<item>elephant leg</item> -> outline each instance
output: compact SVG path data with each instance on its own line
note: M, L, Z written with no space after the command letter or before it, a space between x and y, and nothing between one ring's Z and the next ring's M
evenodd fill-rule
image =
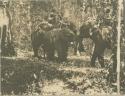
M33 46L34 57L39 57L38 54L38 48L34 47Z
M58 61L60 62L64 61L62 59L62 54L61 50L59 50L57 51L58 57Z
M60 62L67 61L67 52L68 48L67 45L61 43L57 43L59 44L56 44L56 48L58 56L59 63Z
M85 51L83 43L82 44L83 38L79 38L79 39L78 43L79 41L78 48L79 52L84 52Z
M62 53L61 60L63 61L67 61L68 52L66 51L68 51L68 47L66 45L63 50L62 48Z
M57 44L55 45L56 49L58 58L59 63L61 61L62 53L62 48L61 44Z
M58 51L58 58L59 62L67 61L67 52L63 51L59 50L61 51Z
M47 57L48 60L52 60L53 62L54 58L54 48L52 46L50 49L50 46L48 46L45 51L46 51Z
M38 51L40 47L41 43L39 43L34 40L32 42L32 46L34 54L34 57L38 57L39 59Z
M78 42L74 42L74 55L77 55L78 46Z
M33 33L31 36L31 41L33 42L31 42L34 54L34 57L40 57L38 55L38 51L40 46L40 42L39 44L36 38L34 37L36 37Z
M102 68L103 66L104 68L104 58L103 54L99 54L101 55L98 55L98 60Z
M51 51L49 53L48 59L50 60L54 60L54 49L51 49Z
M91 66L94 67L95 67L95 63L96 59L98 56L95 49L94 50L91 60Z
M43 57L45 60L46 56L46 51L44 47L43 49Z

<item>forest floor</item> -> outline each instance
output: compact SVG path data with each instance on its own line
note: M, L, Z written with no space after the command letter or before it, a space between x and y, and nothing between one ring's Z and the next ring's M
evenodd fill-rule
M35 96L39 95L42 96L84 96L82 95L89 96L106 96L111 94L114 96L116 95L116 86L113 86L109 81L109 73L107 68L103 68L103 69L99 67L95 68L91 68L90 65L90 57L88 56L72 56L68 57L69 62L64 62L60 63L47 61L43 59L38 59L31 56L20 56L22 55L15 57L2 57L1 60L1 86L2 94L6 95L9 94L13 94ZM109 60L106 60L107 64L109 63ZM97 62L97 66L99 66L98 64Z

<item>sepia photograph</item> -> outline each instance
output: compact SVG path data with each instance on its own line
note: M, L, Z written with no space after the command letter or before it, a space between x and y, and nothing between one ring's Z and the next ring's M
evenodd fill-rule
M125 96L125 0L0 0L0 96Z

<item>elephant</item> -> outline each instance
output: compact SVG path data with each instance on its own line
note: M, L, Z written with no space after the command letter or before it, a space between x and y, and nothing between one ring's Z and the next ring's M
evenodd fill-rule
M104 67L104 52L106 48L111 49L112 45L111 36L112 31L111 27L107 26L109 27L105 27L99 28L101 27L95 27L92 25L88 23L88 24L85 25L84 23L80 28L79 41L78 41L80 49L82 49L83 44L82 43L83 38L90 38L94 43L95 44L94 49L91 60L91 63L90 63L92 67L95 67L95 61L98 57L99 64L100 62L101 67Z
M43 45L43 49L45 50L47 57L48 60L54 60L55 55L55 51L57 52L58 60L58 61L63 62L61 61L66 61L67 59L67 55L68 55L67 53L69 45L70 42L74 41L74 39L75 35L73 31L72 31L68 28L55 28L57 29L53 29L49 31L46 31L39 29L31 34L31 38L34 54L34 56L38 56L38 50L41 45Z

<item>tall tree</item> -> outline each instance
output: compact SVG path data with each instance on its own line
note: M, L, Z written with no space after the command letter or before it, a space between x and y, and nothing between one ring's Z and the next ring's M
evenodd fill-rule
M123 11L124 14L124 29L125 27L125 0L123 0L123 4L124 10L123 8L124 12Z
M12 38L11 40L12 36L12 35L10 31L11 27L11 18L8 8L8 2L2 2L1 0L0 4L0 8L1 12L0 10L1 17L0 15L1 23L0 24L1 38L1 54L5 56L6 54L6 56L15 55L15 51L12 43Z
M118 24L117 31L118 29L117 40L117 90L119 96L120 94L120 46L121 32L121 14L122 4L122 0L119 0L118 5Z

